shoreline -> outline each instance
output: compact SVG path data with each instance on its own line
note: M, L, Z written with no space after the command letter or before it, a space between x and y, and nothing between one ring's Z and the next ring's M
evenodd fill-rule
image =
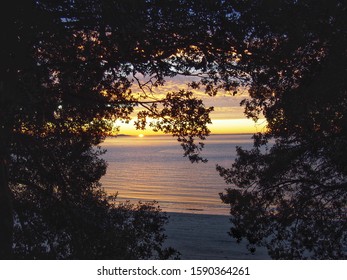
M265 248L257 248L255 255L248 252L246 248L246 242L237 243L234 239L229 236L228 233L230 226L229 216L225 215L195 214L171 212L166 212L169 218L168 222L165 226L167 238L163 245L166 247L172 247L181 253L180 259L185 260L259 260L270 259Z

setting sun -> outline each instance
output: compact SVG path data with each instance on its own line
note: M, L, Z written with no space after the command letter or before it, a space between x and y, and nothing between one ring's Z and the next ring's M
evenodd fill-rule
M143 138L144 136L144 134L139 134L138 137Z

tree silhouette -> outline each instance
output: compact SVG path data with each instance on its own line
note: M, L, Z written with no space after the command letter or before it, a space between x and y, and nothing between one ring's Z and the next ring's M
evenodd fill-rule
M65 152L72 152L68 146L78 142L86 151L92 146L99 144L112 129L112 122L117 119L128 121L136 106L144 108L138 114L137 126L142 128L150 116L154 121L150 124L154 129L173 134L181 143L185 154L192 162L203 160L199 154L203 143L196 143L194 139L204 139L209 133L207 125L210 121L208 114L213 108L207 108L190 91L184 90L157 96L154 90L165 83L165 76L190 75L199 79L190 86L194 88L203 86L208 94L214 95L219 88L235 89L238 83L233 77L237 74L242 79L241 71L235 63L236 57L229 44L224 43L225 34L231 31L231 25L226 24L234 19L233 11L228 3L210 1L208 5L193 1L181 1L178 6L175 1L75 1L42 0L38 1L25 1L19 5L13 2L0 12L4 40L0 53L2 63L0 71L0 258L10 258L13 245L13 201L18 209L27 202L21 195L33 193L38 184L46 187L45 193L56 194L51 191L58 187L66 193L67 187L74 188L75 193L83 193L85 184L81 176L76 177L81 181L64 187L71 171L78 173L75 169L54 170ZM49 141L59 146L59 151L44 149L45 155L41 154L40 147L45 148ZM33 182L33 169L40 173L40 182ZM19 170L29 176L24 183L21 176L15 176ZM140 89L135 92L131 87L134 83ZM60 179L50 185L50 178ZM101 174L96 169L96 178ZM51 160L40 160L41 156ZM58 145L58 138L64 144ZM30 194L34 200L39 198ZM83 157L83 148L79 156ZM34 165L27 165L32 160ZM46 203L52 198L47 197Z
M127 203L116 206L110 203L108 197L100 188L99 178L106 172L106 162L98 157L104 150L93 148L85 141L78 136L72 135L68 136L54 134L34 139L26 136L27 145L17 145L15 150L17 155L11 162L10 168L11 188L14 198L14 210L15 216L13 258L20 259L130 259L169 258L176 252L170 248L165 249L161 246L165 238L163 226L166 222L167 218L154 203L147 203L135 205Z
M266 117L268 124L265 132L254 135L254 147L250 152L238 147L236 160L231 168L217 167L227 183L234 184L221 197L224 203L230 204L232 225L230 235L239 241L244 238L249 242L248 248L253 252L257 245L266 246L271 257L278 259L300 259L304 258L333 259L346 259L347 233L346 213L347 191L347 149L347 120L346 67L347 59L346 2L340 1L255 1L250 4L239 0L237 8L240 14L239 22L245 33L250 55L240 62L251 76L250 99L243 100L246 116L257 119L261 113Z
M41 0L8 3L7 9L2 9L0 18L4 38L1 50L0 87L0 258L10 258L13 246L17 257L20 252L27 256L81 258L106 246L104 242L91 247L85 253L75 238L79 231L73 224L81 213L94 209L101 223L94 223L79 233L87 235L102 231L124 235L116 229L117 213L123 212L106 203L97 183L105 168L92 148L112 132L114 120L129 121L135 107L142 109L137 112L137 128L143 128L149 119L151 128L173 134L181 143L185 154L192 162L204 160L198 154L204 144L195 142L208 136L209 114L214 108L208 108L189 90L157 94L167 77L190 76L196 79L189 84L191 89L201 88L212 97L221 89L236 95L240 86L248 86L251 98L243 102L247 116L256 119L263 113L268 122L268 131L255 136L255 148L249 152L238 148L239 156L231 169L218 168L227 181L237 186L221 197L232 209L232 235L240 239L246 237L251 245L267 245L273 258L344 258L342 247L346 245L345 207L346 203L346 85L344 80L346 56L345 1L236 1L232 4L228 1L92 0L57 1ZM156 242L128 257L150 257L149 248L159 246L162 220L153 207L139 213L157 216ZM61 217L55 219L49 201L59 209L64 205L73 212L63 224ZM42 246L45 234L48 242L59 238L61 246L70 246L71 254L62 255L63 249L50 245ZM138 232L146 235L152 226L139 225ZM26 238L13 245L13 227L18 238ZM85 166L79 170L71 162ZM40 233L35 240L35 228ZM39 221L44 222L38 230ZM137 221L134 215L129 220Z

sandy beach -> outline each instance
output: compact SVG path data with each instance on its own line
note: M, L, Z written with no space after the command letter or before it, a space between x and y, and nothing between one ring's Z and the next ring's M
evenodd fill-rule
M186 260L203 260L228 259L232 260L269 259L265 249L259 247L254 255L250 254L246 249L244 241L239 244L227 234L230 227L229 217L221 215L192 214L180 213L168 213L169 217L169 222L166 227L166 233L168 237L165 243L166 246L170 246L178 250L181 254L181 259Z

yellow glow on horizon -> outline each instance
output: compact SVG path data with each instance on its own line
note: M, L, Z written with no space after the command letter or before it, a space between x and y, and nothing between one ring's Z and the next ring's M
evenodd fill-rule
M260 119L255 123L252 119L241 118L239 119L222 119L212 120L212 124L208 126L211 131L211 134L251 134L259 132L264 132L266 125L266 119ZM123 134L141 137L143 137L146 135L162 135L165 133L159 132L154 132L149 128L146 130L136 130L133 120L129 124L119 123L116 124L120 127L119 134Z
M247 134L251 133L251 134L259 132L264 132L266 125L267 124L265 119L260 119L256 122L250 119L244 118L240 119L224 119L212 120L212 125L209 126L210 129L212 134Z

